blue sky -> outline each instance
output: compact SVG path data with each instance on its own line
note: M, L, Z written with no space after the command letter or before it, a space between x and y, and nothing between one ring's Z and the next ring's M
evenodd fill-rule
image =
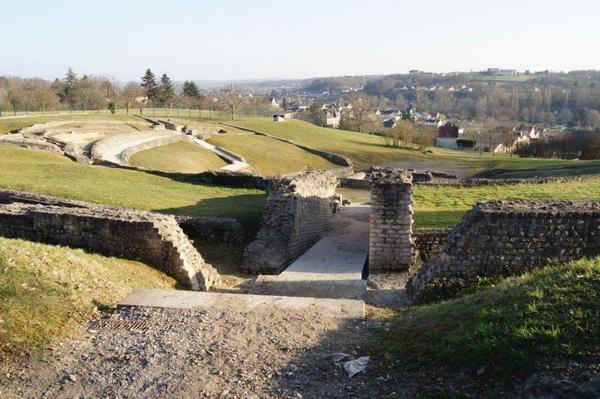
M341 75L402 73L412 69L434 71L477 70L490 67L542 70L600 69L600 1L596 0L499 0L495 1L443 0L370 0L278 1L258 0L186 1L182 0L22 1L0 0L0 75L36 76L51 78L62 76L69 65L79 73L100 74L122 80L138 79L148 66L158 73L166 72L175 80L196 79L294 78Z

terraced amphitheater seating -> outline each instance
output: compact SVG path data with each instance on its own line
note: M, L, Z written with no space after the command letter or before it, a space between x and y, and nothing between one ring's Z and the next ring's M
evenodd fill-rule
M125 152L130 148L134 147L140 150L162 145L168 144L170 140L176 141L180 138L184 140L184 136L179 132L161 129L161 130L142 131L138 132L111 136L101 140L94 144L91 151L91 158L96 163L108 163L120 165L126 165L128 156L130 156L132 152ZM145 144L148 146L140 147Z

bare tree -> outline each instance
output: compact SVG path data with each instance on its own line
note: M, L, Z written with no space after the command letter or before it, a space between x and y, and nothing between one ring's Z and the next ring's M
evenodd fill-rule
M241 93L232 89L226 94L225 99L226 103L228 107L231 112L231 120L235 120L241 106L245 103L245 99Z
M353 130L360 132L365 132L373 128L373 122L370 117L373 112L374 106L372 100L368 97L355 97L350 102L351 107L348 113L349 117L347 123L353 127Z

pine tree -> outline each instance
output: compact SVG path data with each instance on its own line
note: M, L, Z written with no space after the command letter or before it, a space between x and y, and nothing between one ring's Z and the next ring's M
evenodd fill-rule
M158 89L158 100L159 104L164 105L173 99L175 95L175 90L173 85L169 77L164 73L161 78L161 83Z
M63 92L63 96L61 96L66 102L73 106L75 102L75 94L76 88L78 81L77 75L76 75L71 67L69 67L64 79Z
M198 99L200 96L200 92L196 84L192 81L185 81L183 87L183 95L186 97L193 99Z
M144 87L147 96L149 101L153 101L157 100L158 88L156 81L156 78L153 72L148 68L145 74L142 78L142 82L141 86Z

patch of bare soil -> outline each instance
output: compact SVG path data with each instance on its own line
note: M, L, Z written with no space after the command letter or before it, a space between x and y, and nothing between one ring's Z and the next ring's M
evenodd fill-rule
M345 373L333 364L328 356L333 352L343 352L360 357L363 322L331 318L314 311L285 311L275 308L257 308L249 312L236 311L235 299L225 306L207 311L136 308L122 308L106 315L115 328L124 328L133 320L141 331L92 327L78 337L4 368L0 382L0 398L172 398L195 397L252 398L349 397L354 396L365 397L365 375L360 374L349 380Z

